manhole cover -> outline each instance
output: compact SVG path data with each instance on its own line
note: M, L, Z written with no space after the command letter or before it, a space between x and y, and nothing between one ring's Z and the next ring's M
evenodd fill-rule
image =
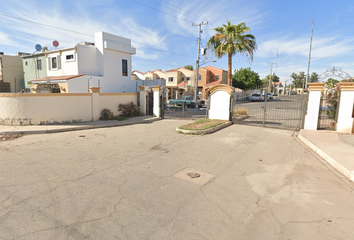
M190 172L186 174L191 178L199 178L201 175L199 173L195 172Z

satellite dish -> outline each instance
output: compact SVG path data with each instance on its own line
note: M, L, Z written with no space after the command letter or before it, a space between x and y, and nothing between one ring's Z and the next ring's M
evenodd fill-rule
M41 51L42 47L40 44L36 44L35 47L36 51Z
M56 40L53 41L53 46L56 47L60 46L59 45L59 42Z

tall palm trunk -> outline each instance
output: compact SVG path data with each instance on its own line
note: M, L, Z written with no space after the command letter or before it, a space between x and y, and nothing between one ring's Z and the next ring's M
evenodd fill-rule
M234 53L230 52L228 54L228 85L231 86L232 68L232 54Z

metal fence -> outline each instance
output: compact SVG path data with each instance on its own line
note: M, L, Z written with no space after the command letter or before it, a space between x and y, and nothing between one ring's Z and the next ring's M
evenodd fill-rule
M175 107L170 105L167 105L164 110L164 118L171 119L198 119L207 118L207 112L208 112L206 107L198 108L190 108L179 106Z
M233 102L233 123L246 124L267 127L271 127L287 129L295 129L295 130L303 128L303 120L306 112L308 95L284 95L280 96L272 97L268 99L264 99L260 101L252 101L253 99L249 96L236 99Z
M339 104L340 95L339 94L334 98L329 100L329 99L325 97L325 93L322 93L320 103L319 115L318 122L318 130L336 130L336 126L338 114Z

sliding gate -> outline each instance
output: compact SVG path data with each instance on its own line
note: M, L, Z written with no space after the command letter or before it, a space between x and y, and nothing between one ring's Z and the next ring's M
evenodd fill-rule
M250 97L246 97L235 99L233 101L233 122L237 124L244 124L268 127L297 130L303 128L303 122L306 111L308 95L282 95L266 101L251 101Z

